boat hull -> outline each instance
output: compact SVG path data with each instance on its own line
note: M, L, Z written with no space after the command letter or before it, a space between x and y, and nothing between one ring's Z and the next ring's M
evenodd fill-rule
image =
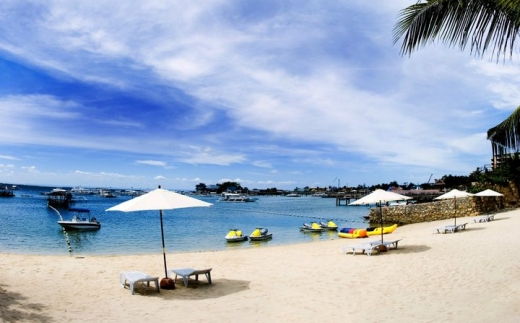
M250 241L263 241L272 239L272 234L268 234L266 235L255 237L251 236L249 237Z
M371 228L367 229L367 232L368 236L381 235L381 233L386 234L392 233L396 229L398 225L396 224L395 224L391 226L383 227L383 229L380 228L382 227ZM384 232L381 232L382 231Z
M227 242L231 243L236 242L241 242L249 240L247 236L243 236L243 237L227 238L226 239Z
M58 221L58 224L64 228L64 229L71 230L99 230L102 224L98 223L93 223L89 222L81 223L83 222L65 221Z
M300 231L307 232L321 232L325 230L321 228L318 229L305 227L304 227L300 227Z

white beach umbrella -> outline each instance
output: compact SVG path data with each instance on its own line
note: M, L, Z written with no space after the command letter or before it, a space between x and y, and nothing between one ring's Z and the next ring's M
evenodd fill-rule
M490 189L486 189L486 190L479 192L475 194L474 195L474 196L487 197L499 197L504 195L500 193Z
M380 208L380 214L381 236L381 241L383 244L383 221L382 208L382 204L391 201L399 201L411 199L411 197L380 189L376 189L375 191L349 204L350 205L364 205L378 203Z
M456 189L454 189L449 192L439 196L433 199L439 200L444 199L453 199L454 201L454 211L455 209L454 216L455 221L454 223L456 226L456 220L457 216L456 211L457 204L456 203L457 198L464 198L473 196L474 195L465 191L461 191Z
M140 211L159 210L161 230L165 275L166 279L168 277L166 261L164 236L163 221L162 217L163 213L163 210L168 210L184 208L199 207L208 207L213 204L206 202L187 196L178 193L162 189L160 185L158 188L140 196L119 204L108 209L105 211L120 211L127 212Z

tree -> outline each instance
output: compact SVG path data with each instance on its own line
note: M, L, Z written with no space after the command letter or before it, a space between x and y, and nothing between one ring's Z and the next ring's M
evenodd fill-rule
M217 192L219 194L223 192L228 192L228 191L232 192L241 191L242 189L241 185L239 183L235 182L223 182L225 183L217 184L218 187Z
M489 50L499 59L501 55L505 56L507 52L512 56L515 41L520 29L520 0L420 0L416 3L404 9L399 13L397 22L393 31L395 44L402 38L401 54L408 55L422 47L438 39L449 46L458 46L463 51L469 43L471 47L471 53L479 57Z
M508 118L498 125L488 130L487 135L487 139L491 141L493 152L493 156L505 154L512 152L518 152L520 149L520 107L518 107Z
M196 185L196 191L199 192L204 192L208 189L207 188L206 184L202 183L200 183Z

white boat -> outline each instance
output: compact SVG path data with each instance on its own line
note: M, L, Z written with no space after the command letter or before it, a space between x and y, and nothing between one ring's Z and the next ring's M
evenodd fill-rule
M222 193L222 197L221 201L228 202L254 202L258 200L258 198L255 198L240 194L234 193Z
M387 205L390 206L405 206L409 204L411 204L411 202L409 201L393 201L395 202L391 202Z
M286 197L301 197L302 195L295 193L289 193L291 194L287 194Z
M90 210L81 208L72 208L68 211L76 213L71 220L67 221L61 220L56 222L60 225L65 229L72 230L99 230L101 226L100 222L94 217L90 218Z

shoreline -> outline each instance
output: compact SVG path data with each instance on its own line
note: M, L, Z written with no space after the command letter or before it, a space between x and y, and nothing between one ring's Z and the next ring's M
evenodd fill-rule
M141 271L153 276L164 277L164 266L161 252L143 255L36 255L0 253L3 278L0 284L0 318L7 322L68 322L73 321L136 322L148 319L154 322L170 322L174 317L184 322L230 322L240 318L254 322L307 322L361 319L368 322L489 322L500 318L501 322L518 322L520 318L520 256L516 249L520 227L520 209L496 214L495 221L473 224L473 217L457 217L457 223L469 222L466 230L455 234L433 234L433 228L453 222L448 220L406 225L383 237L386 241L402 239L398 249L372 256L343 254L342 247L380 238L323 240L297 244L226 250L167 253L168 268L192 267L197 269L212 268L212 285L202 275L197 282L190 280L187 288L177 278L177 289L159 291L136 289L135 295L119 286L119 271Z

